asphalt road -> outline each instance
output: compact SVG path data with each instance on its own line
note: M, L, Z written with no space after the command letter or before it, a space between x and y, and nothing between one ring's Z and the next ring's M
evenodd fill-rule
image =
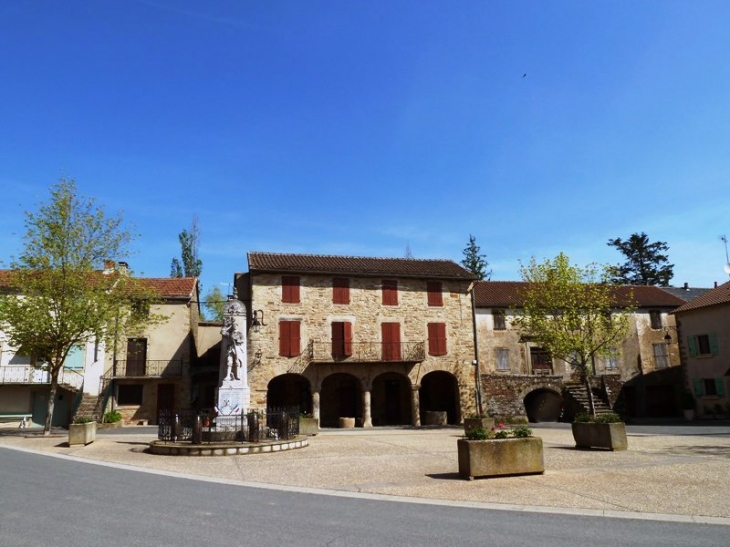
M608 546L715 547L730 544L730 527L722 526L501 511L393 501L382 501L251 488L113 468L0 448L0 547L76 546L80 547L153 546L196 547L214 545L237 546L449 546L521 546L562 547L574 545Z

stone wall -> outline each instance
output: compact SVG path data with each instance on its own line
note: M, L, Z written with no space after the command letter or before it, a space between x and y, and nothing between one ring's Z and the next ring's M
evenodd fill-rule
M503 375L491 374L482 376L483 399L485 404L485 410L489 415L502 417L506 416L527 418L523 400L530 392L540 389L548 390L558 395L562 394L564 382L561 376L504 375Z

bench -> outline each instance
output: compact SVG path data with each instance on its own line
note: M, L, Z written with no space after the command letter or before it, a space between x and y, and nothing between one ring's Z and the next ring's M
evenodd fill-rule
M28 423L32 417L32 413L22 412L6 412L4 413L0 413L0 422L6 422L8 421L13 422L19 419L19 425L18 427L22 429L27 427Z

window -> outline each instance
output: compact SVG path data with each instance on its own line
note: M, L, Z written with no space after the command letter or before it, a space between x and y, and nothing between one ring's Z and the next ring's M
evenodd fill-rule
M381 323L382 343L382 357L383 361L401 361L400 329L400 323Z
M446 325L443 323L428 323L429 355L436 356L442 356L447 354L446 335Z
M649 310L651 328L655 330L662 329L662 323L661 312L657 310Z
M382 301L383 305L398 305L398 292L397 280L382 280Z
M140 321L148 318L150 314L150 304L149 300L143 300L134 300L131 305L132 315L135 320Z
M428 306L432 306L439 307L443 305L442 283L438 281L428 281L427 284L427 300Z
M668 354L668 345L665 343L654 343L653 346L653 350L655 365L655 369L661 369L669 367Z
M494 324L494 330L505 330L506 328L505 315L505 311L497 309L492 311L493 318Z
M604 357L604 364L606 370L616 370L618 367L618 351L616 347L610 347L607 354Z
M283 320L279 322L279 340L280 344L279 349L279 355L286 357L292 357L299 356L301 352L300 347L300 322L297 320Z
M300 303L300 278L297 276L282 276L282 302L287 303Z
M342 358L352 356L352 324L348 322L332 322L331 326L332 336L332 355L336 358Z
M85 359L85 355L84 346L80 345L74 345L69 351L63 365L65 369L81 370L84 369Z
M707 334L688 336L688 343L690 356L694 357L697 356L703 356L718 355L719 352L715 333Z
M723 396L724 394L723 378L716 378L712 379L694 379L694 391L696 396Z
M118 386L117 399L117 405L141 405L143 401L143 385L139 384L121 384Z
M126 362L126 373L122 374L122 371L117 371L118 374L129 376L146 376L147 338L129 338L127 343Z
M495 351L496 369L499 371L509 371L509 350L505 348L496 348Z
M333 304L350 304L350 287L348 278L333 278Z

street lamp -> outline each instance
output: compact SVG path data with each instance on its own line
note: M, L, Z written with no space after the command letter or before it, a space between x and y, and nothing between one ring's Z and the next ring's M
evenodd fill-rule
M252 327L254 332L257 333L260 331L260 326L266 326L264 319L264 314L263 310L254 310L252 314ZM259 313L261 318L259 322Z

